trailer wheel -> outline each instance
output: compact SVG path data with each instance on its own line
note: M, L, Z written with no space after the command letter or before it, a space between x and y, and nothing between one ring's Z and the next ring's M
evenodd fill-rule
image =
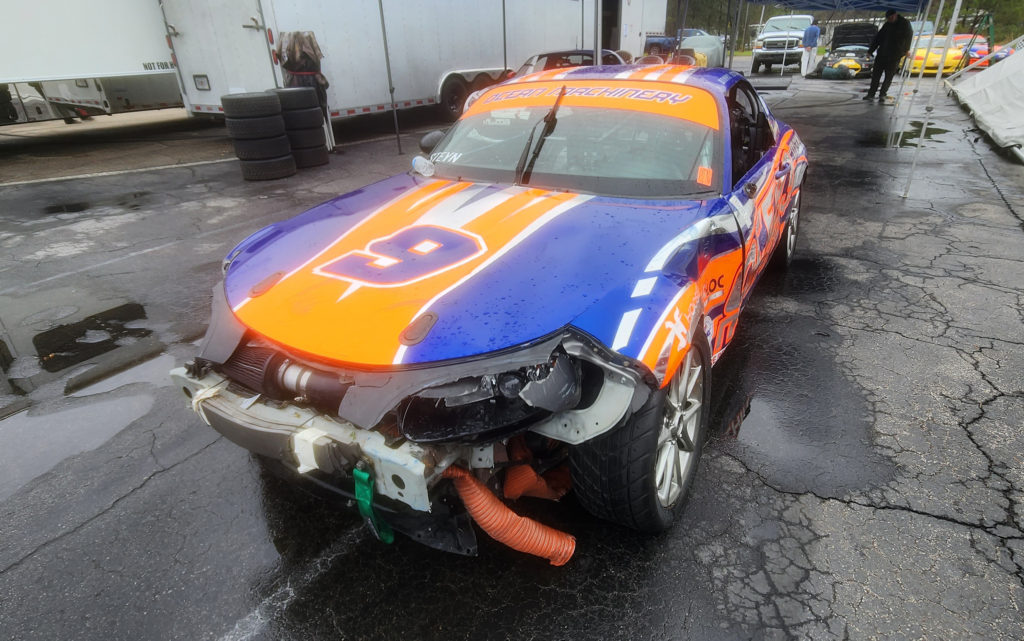
M230 94L221 96L221 103L223 107L225 116L233 118L248 118L274 115L281 112L281 104L277 95L267 92L259 93L248 93Z
M228 135L232 139L272 138L285 134L285 124L281 114L269 116L246 118L239 118L225 117L225 123Z
M329 161L329 155L326 146L319 146L310 148L294 148L291 152L296 164L298 168L312 167L327 164Z
M278 136L273 138L239 139L233 141L234 149L237 157L242 160L259 160L276 158L287 155L291 152L291 145L287 136Z
M305 109L313 107L319 107L319 100L317 94L316 89L312 87L290 87L273 89L272 93L276 94L280 101L282 110L286 110Z
M450 121L455 121L461 116L466 99L469 93L467 85L461 78L453 76L446 80L441 91L439 106L441 111L441 115Z
M311 107L313 108L294 109L284 110L282 113L286 129L305 129L319 127L323 124L323 113L319 107Z
M287 135L291 148L307 148L326 145L326 135L322 127L302 129L291 129L287 131Z
M259 160L241 160L240 165L243 178L247 180L270 180L294 175L297 170L295 161L290 154L282 157Z
M494 84L494 80L486 74L479 74L474 79L469 88L469 94L486 88Z

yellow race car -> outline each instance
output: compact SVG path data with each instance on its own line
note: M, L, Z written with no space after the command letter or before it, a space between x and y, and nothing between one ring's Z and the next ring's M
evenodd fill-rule
M921 47L915 50L911 61L904 61L905 66L909 65L910 74L918 74L921 70L923 63L925 75L933 75L937 73L940 67L942 75L951 74L969 63L964 61L965 53L965 44L958 36L954 37L947 52L945 48L947 35L935 35L931 43L931 48ZM922 36L919 42L927 44L931 36Z

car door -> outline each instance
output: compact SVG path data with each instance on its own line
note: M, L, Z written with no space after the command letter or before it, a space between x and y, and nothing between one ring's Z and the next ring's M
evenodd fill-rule
M732 189L729 200L737 219L744 243L744 266L742 296L744 301L764 268L781 233L786 203L785 199L790 189L792 166L783 145L777 144L777 128L772 126L761 99L747 82L741 81L735 85L728 95Z

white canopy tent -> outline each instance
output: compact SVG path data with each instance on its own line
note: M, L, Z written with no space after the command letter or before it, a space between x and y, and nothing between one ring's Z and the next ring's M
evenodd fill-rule
M966 106L981 129L985 131L999 147L1008 148L1024 163L1024 85L1024 51L1019 49L1001 62L980 72L964 76L950 86L960 102ZM1020 47L1024 37L1009 45Z

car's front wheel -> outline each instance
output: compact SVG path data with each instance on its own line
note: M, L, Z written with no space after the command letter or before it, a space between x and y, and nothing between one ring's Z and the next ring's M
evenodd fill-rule
M666 387L652 394L642 407L609 432L575 447L570 451L570 469L577 498L586 510L596 516L643 532L654 533L666 530L682 510L694 480L708 430L710 393L710 352L707 341L698 324L695 338L679 369Z

